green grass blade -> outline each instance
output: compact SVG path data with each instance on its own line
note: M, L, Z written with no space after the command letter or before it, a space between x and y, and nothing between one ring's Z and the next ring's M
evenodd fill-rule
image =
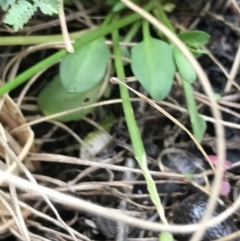
M157 189L155 183L150 174L147 166L147 162L145 150L142 141L140 133L135 119L130 100L128 89L124 86L120 85L120 92L123 103L123 108L125 116L128 129L133 147L135 157L139 165L142 170L144 176L147 183L148 190L152 201L155 205L159 213L160 217L163 222L167 224L167 221L164 214L164 210L161 205L161 201L158 195ZM123 67L123 63L121 57L121 50L119 44L119 38L118 31L114 31L112 35L113 42L113 46L115 61L115 66L118 78L125 78L125 73Z

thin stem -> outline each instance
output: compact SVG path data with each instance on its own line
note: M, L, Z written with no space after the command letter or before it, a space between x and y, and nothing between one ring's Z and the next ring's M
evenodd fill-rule
M143 35L144 41L148 42L149 38L151 35L150 34L149 25L148 21L144 20L143 23Z
M135 156L139 158L145 154L143 143L142 144L140 133L137 126L133 112L132 107L130 100L129 93L126 87L120 85L120 90L121 98L123 102L123 108L126 120L130 135L133 144L133 148ZM123 67L123 63L121 57L121 53L119 45L119 39L118 32L114 31L112 35L113 43L113 48L115 59L115 66L118 78L125 78L125 73Z
M163 9L162 5L159 1L155 1L155 5L156 5L153 9L153 13L156 18L166 26L174 33L176 34L175 30L172 24L169 20L169 19Z
M63 41L63 39L62 34L56 34L54 35L45 35L27 36L6 36L8 37L1 36L0 46L4 46L21 45L35 45L39 44L52 42ZM71 40L75 40L79 38L85 33L91 30L88 29L86 30L85 30L74 32L69 34Z
M187 82L184 80L182 80L182 86L183 88L186 101L191 123L194 136L199 142L201 142L203 138L203 134L205 133L206 127L206 123L204 119L199 115L194 97L193 90L191 84Z
M130 100L128 89L124 86L120 84L120 93L123 105L123 108L128 129L133 147L134 155L141 169L147 184L147 187L152 201L156 207L160 217L163 223L167 225L167 221L165 217L164 210L161 204L161 201L159 197L155 183L148 169L147 164L147 160L145 151L139 130L135 119L134 114ZM115 66L118 78L125 78L125 76L122 59L121 58L121 52L119 44L119 35L117 30L112 32L113 45L113 49L115 60Z
M124 42L130 42L135 36L141 25L142 21L138 20L140 21L138 21L133 24L128 32L124 38Z

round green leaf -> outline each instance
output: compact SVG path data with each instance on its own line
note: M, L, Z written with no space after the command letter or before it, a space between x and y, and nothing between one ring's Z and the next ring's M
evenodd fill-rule
M38 104L40 108L44 114L46 116L69 110L75 108L82 106L91 104L97 102L97 95L101 83L97 84L87 91L80 93L70 93L66 91L61 82L59 76L55 76L53 80L48 84L45 87L40 93L37 100ZM75 120L79 120L94 110L93 108L89 108L72 113L56 118L58 120L64 122Z
M174 58L179 72L183 80L189 82L187 83L192 83L195 81L196 81L197 76L196 73L191 64L188 60L177 47L174 46L173 48Z
M187 32L180 33L178 36L183 42L191 46L195 46L197 47L202 46L208 43L210 39L210 35L207 34L207 33L200 31L185 31Z
M109 50L103 38L100 38L96 40L81 48L74 53L70 54L63 58L60 64L60 78L63 85L65 89L69 92L84 92L88 90L101 81L104 75L110 55Z
M173 79L176 69L175 65L171 46L164 42L150 37L146 41L146 39L132 48L131 65L132 70L134 74L142 85L147 91L153 99L159 101L165 98L169 93L172 87Z

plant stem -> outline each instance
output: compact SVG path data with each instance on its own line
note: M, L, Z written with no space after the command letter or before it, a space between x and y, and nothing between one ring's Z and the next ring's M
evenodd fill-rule
M150 174L147 165L147 160L145 150L142 141L140 133L135 119L134 114L130 100L128 89L124 86L120 85L120 92L123 105L123 108L128 129L133 147L134 155L141 169L147 184L147 187L152 201L156 207L158 211L160 217L163 223L167 224L167 221L165 217L164 210L161 204L161 201L159 197L155 183ZM115 59L115 67L117 74L117 78L125 78L125 74L121 57L121 52L119 44L119 35L117 30L112 33L113 46L113 50Z
M6 93L14 89L26 81L40 71L56 63L62 58L68 54L69 53L65 50L61 50L56 53L50 56L36 64L17 76L12 80L0 87L0 97ZM115 30L126 26L132 23L141 18L142 17L137 14L131 14L131 15L120 20L115 22L109 26L104 27L102 28L98 28L90 31L86 34L80 39L73 44L75 50L76 50L99 38L104 36L110 33ZM146 11L147 10L151 9L152 5L152 2L151 2L145 6Z
M170 29L173 33L176 33L174 28L172 24L169 20L169 19L163 9L162 5L159 1L155 1L155 5L156 5L153 9L153 13L157 19Z
M144 147L142 142L141 139L140 133L137 126L133 112L132 107L130 100L129 93L127 88L121 85L120 86L120 90L121 98L123 102L123 108L126 120L133 146L134 153L138 158L143 156L145 153ZM117 73L117 77L120 78L125 78L125 73L123 67L123 63L121 57L121 53L119 45L119 36L117 31L113 31L112 36L113 44L113 48L115 60L115 68Z
M195 138L200 142L201 142L204 133L206 128L206 123L204 119L199 115L194 97L192 88L191 84L190 84L184 80L182 80L182 86L184 91L184 95L185 97L188 110L192 127L192 130ZM158 7L153 9L154 14L158 17L158 19L174 33L176 34L175 30L173 26L169 20L162 7L161 3L160 3L156 1L156 3ZM163 36L165 40L169 42L169 40L164 36Z
M149 25L148 21L144 20L143 23L143 38L145 43L146 41L147 45L149 41L148 41L151 35L150 32Z
M139 29L141 25L141 21L142 22L140 19L139 21L135 22L130 29L127 34L124 38L124 42L128 42L132 41L132 40L136 34Z
M63 39L62 34L56 34L54 35L48 35L28 36L13 36L1 37L0 46L23 45L34 45L46 43L59 41L63 41ZM79 39L82 35L92 30L93 29L88 29L84 30L75 32L69 34L71 40L75 40ZM109 13L111 14L108 14L101 26L101 28L107 26L111 20L113 16L112 12ZM96 29L96 27L92 28L95 29Z
M29 36L17 36L11 37L13 36L3 37L1 36L0 46L22 45L34 45L46 43L59 41L63 41L63 39L62 34L58 34L54 35L47 35ZM75 40L79 38L84 34L90 30L88 29L86 30L85 30L74 32L69 34L71 40Z
M100 28L103 28L109 25L109 23L110 25L114 15L113 11L110 11L107 16L106 16L104 20L101 24Z
M182 86L183 88L186 101L191 123L194 136L200 143L202 139L205 131L206 129L206 123L204 119L199 115L194 97L194 96L191 84L187 82L184 80L182 80Z

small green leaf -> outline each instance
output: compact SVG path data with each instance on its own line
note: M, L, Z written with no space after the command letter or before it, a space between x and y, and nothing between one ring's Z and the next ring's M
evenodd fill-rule
M22 29L24 24L27 23L37 9L37 7L33 4L32 4L25 0L20 0L10 6L10 8L5 16L4 21L2 21L6 24L12 25L15 31L17 31L20 29Z
M194 46L190 46L192 47L188 47L192 54L197 58L201 56L203 54L208 54L210 53L206 50L203 50L198 47Z
M191 64L188 60L178 48L174 46L173 49L174 57L178 70L180 74L183 79L184 80L190 83L192 83L196 81L197 77L196 73Z
M131 67L134 74L153 99L159 101L165 98L169 93L172 87L173 79L176 69L173 57L172 48L166 43L162 41L149 37L146 41L146 39L132 48L132 58Z
M126 6L126 5L120 1L118 0L105 0L105 2L107 5L112 7L113 8L113 12L117 12L127 7Z
M161 4L164 6L162 6L164 11L169 13L173 12L173 11L176 7L176 5L170 2L166 2L165 4Z
M15 4L16 0L0 0L0 6L4 11L8 11L7 10L11 5Z
M165 232L161 232L159 236L159 241L174 241L173 235L169 232L163 231Z
M193 46L198 46L196 47L202 46L208 43L210 39L210 35L207 34L207 33L200 31L185 31L187 32L180 33L178 36L182 41L188 45Z
M126 6L124 3L120 2L118 2L118 4L117 2L113 8L113 12L117 12L127 7Z
M42 13L47 14L45 15L50 15L57 14L59 11L59 1L57 0L45 0L37 1L35 0L36 3L40 9Z
M61 81L65 89L70 92L83 92L88 90L101 81L104 76L108 61L110 55L109 50L103 38L100 38L96 40L81 48L74 53L70 54L63 58L60 64L60 75Z
M40 93L37 100L39 106L42 111L46 116L54 114L60 112L65 111L82 106L98 102L97 101L97 94L99 90L100 82L87 91L80 93L70 93L65 90L60 81L59 76L55 76L53 80L48 84L45 87ZM93 111L93 108L91 108L78 111L55 119L64 122L75 120L78 120L82 118Z

